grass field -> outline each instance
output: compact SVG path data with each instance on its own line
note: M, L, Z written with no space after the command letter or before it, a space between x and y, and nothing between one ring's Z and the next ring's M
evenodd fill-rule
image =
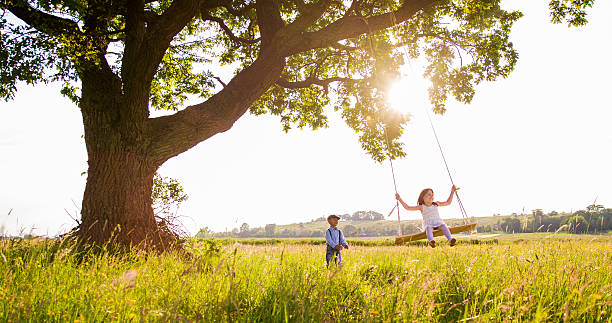
M493 243L470 244L464 243L452 248L443 242L435 250L418 245L402 246L362 246L357 243L343 253L344 267L325 269L324 246L286 241L275 244L245 244L238 241L189 241L189 247L197 258L185 259L176 254L143 256L135 253L121 256L80 254L56 241L0 240L0 321L62 321L79 322L114 321L129 322L152 321L254 321L277 322L300 321L333 322L372 321L473 321L477 322L530 321L612 322L612 236L562 236L524 235L514 239L504 237Z

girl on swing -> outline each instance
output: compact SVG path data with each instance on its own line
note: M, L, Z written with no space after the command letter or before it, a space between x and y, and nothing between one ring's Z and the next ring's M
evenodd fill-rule
M451 192L446 202L434 202L434 194L432 189L428 188L422 190L418 197L417 206L409 206L404 202L398 193L396 193L396 198L406 210L413 211L421 211L423 219L423 225L430 245L434 249L436 245L433 237L433 229L440 229L444 234L448 240L451 247L456 244L456 239L452 237L448 227L440 217L438 211L438 206L446 206L450 205L453 199L453 195L458 190L454 184L451 189Z

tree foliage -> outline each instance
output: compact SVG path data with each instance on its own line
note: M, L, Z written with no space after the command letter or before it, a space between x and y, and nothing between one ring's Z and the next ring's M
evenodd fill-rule
M184 191L183 187L178 180L168 177L164 177L156 173L153 180L152 195L151 193L153 211L154 213L155 219L159 226L170 230L183 236L189 235L179 218L180 216L178 213L180 205L188 199L188 195Z
M580 26L584 25L588 22L586 18L587 14L585 10L593 6L595 0L552 0L549 5L551 12L551 19L553 23L566 23L570 26Z
M449 95L466 104L472 100L478 83L508 76L515 66L518 56L509 37L512 24L522 16L520 12L509 12L501 9L499 0L467 1L463 0L423 1L423 9L387 28L369 25L368 19L390 13L394 15L404 2L363 0L348 2L288 0L275 1L285 28L301 28L312 35L321 34L349 17L361 18L366 25L365 30L345 34L317 45L294 49L286 55L286 63L280 79L251 106L250 112L257 115L267 113L279 116L283 129L288 130L295 126L317 128L328 126L323 107L332 105L359 135L364 148L377 160L382 161L388 152L393 156L403 156L400 145L394 140L400 135L407 118L390 110L384 97L390 83L399 78L398 68L408 59L424 56L428 62L425 74L431 82L429 95L435 111L442 113ZM30 84L64 81L62 93L77 102L80 98L77 73L88 64L106 65L119 76L124 73L125 43L128 37L129 7L124 1L111 2L48 0L36 1L2 0L0 22L2 42L0 53L0 96L6 100L13 98L19 81ZM206 99L219 90L219 85L215 86L215 79L224 84L215 73L215 64L233 66L236 73L252 64L261 52L262 33L254 2L246 0L227 0L223 1L192 1L198 11L173 38L154 72L149 94L150 106L155 109L179 110L191 94ZM586 9L593 6L593 0L551 0L550 5L552 22L578 26L586 23ZM163 19L178 1L145 1L141 14L148 24ZM387 147L385 132L392 138ZM6 12L11 12L26 23L19 21ZM322 35L330 39L336 35Z
M179 181L175 179L161 176L157 173L154 178L154 181L152 193L153 207L155 215L162 217L175 216L181 204L186 201L188 197Z
M380 162L389 154L395 158L404 154L397 140L407 119L388 108L385 96L391 82L400 77L398 69L408 59L424 56L429 61L425 73L431 82L429 95L435 111L442 113L449 95L466 104L472 100L478 83L508 76L515 66L518 56L509 37L512 25L522 13L502 10L499 0L466 1L462 0L401 2L364 0L351 2L280 0L273 2L280 20L274 27L300 32L288 33L292 46L284 50L285 64L279 81L250 105L251 114L277 114L285 131L295 127L327 127L326 106L332 105L359 135L363 148ZM225 84L215 66L229 65L238 73L254 63L266 43L261 20L255 2L246 0L198 1L144 1L140 12L124 2L44 0L40 1L2 0L2 34L0 98L13 99L18 81L33 84L59 80L65 84L61 92L76 102L80 101L79 75L91 65L112 70L118 78L126 77L129 38L142 35L131 34L131 15L141 15L148 28L153 28L178 11L194 11L171 39L153 73L148 95L151 109L180 110L189 96L197 95L207 100ZM552 0L550 4L552 21L580 25L586 22L585 9L593 5L593 0ZM401 11L407 6L415 6L412 15ZM343 30L341 24L353 24L355 28ZM385 14L393 23L380 22Z

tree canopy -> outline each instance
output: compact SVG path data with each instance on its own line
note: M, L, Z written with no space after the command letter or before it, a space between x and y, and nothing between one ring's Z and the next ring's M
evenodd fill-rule
M385 128L392 140L399 136L406 118L388 109L384 96L391 82L398 78L398 68L408 59L424 55L429 63L424 74L432 81L429 95L435 111L443 113L448 96L467 103L471 102L477 83L508 76L516 64L518 56L509 37L512 25L522 13L502 10L499 0L459 1L393 1L389 0L333 1L274 0L266 1L230 0L122 1L2 0L2 49L0 55L0 98L12 99L18 82L35 83L55 81L65 82L61 93L78 103L81 98L79 74L91 66L108 70L126 86L132 74L141 74L150 84L148 95L151 109L180 110L189 95L197 95L206 101L225 84L215 70L217 64L235 67L237 73L252 65L265 47L275 47L286 60L281 75L268 90L250 104L249 111L256 115L268 113L279 116L285 131L295 126L317 128L328 125L323 107L333 106L359 135L364 148L378 161L386 157ZM579 25L586 24L586 8L592 6L593 0L552 0L550 4L552 22ZM142 61L137 67L125 66L131 57L137 59L145 49L156 58ZM393 157L403 155L399 143L393 140L389 150ZM10 11L19 21L8 15Z

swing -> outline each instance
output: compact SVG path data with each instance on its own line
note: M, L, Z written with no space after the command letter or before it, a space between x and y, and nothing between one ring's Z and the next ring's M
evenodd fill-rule
M396 237L395 242L398 245L408 242L414 241L421 240L426 238L426 232L420 232L418 233L409 235L401 236ZM478 223L469 223L462 225L457 226L449 227L449 231L454 234L464 232L472 232L475 228ZM443 232L440 230L433 230L433 235L434 237L443 235Z
M425 231L409 235L402 235L401 222L400 224L399 201L396 201L396 204L388 215L389 217L397 207L398 221L398 235L395 240L395 244L398 245L408 242L425 239L427 237ZM464 223L463 225L449 227L449 231L454 234L464 232L472 234L478 224L475 222L468 223L468 217L457 191L455 193ZM428 118L445 165L451 182L453 186L455 185L449 169L440 143L432 121L428 112L427 114ZM392 161L390 157L390 162L395 190L397 194L397 190ZM434 237L443 235L442 231L438 229L432 231Z
M395 240L396 245L402 244L406 242L420 240L426 238L426 233L424 232L408 235L402 235L399 208L399 201L397 201L395 206L388 215L389 217L397 207L398 221L398 235ZM463 232L470 233L474 231L477 224L476 222L468 223L468 217L457 191L455 192L461 212L464 224L457 226L449 227L449 231L452 233L459 233ZM427 114L428 118L441 154L448 174L452 184L455 186L445 158L432 121L428 112ZM397 189L393 166L391 155L389 159L391 167L395 192L397 195ZM373 54L377 53L376 52L372 42L371 38L368 33L368 41ZM438 229L433 231L433 236L437 236L444 235L442 231ZM383 128L387 143L387 147L389 147L389 142L387 133L385 128ZM397 24L395 24L395 30L397 33ZM394 14L391 19L395 20ZM367 24L367 21L363 21Z

